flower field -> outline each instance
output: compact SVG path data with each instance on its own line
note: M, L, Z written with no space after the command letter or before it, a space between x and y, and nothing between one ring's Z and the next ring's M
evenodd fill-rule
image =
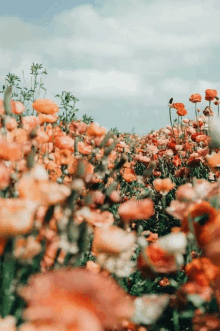
M61 105L47 98L37 95L37 88L46 90L37 81L38 70L43 67L33 65L31 69L35 79L33 88L21 90L18 77L8 74L0 102L0 280L0 331L148 331L220 330L220 162L219 99L217 90L207 89L203 96L194 93L188 98L195 110L195 119L186 119L187 111L183 103L176 103L170 98L167 112L170 123L165 127L142 136L132 133L121 133L115 129L108 130L85 115L77 120L75 106L76 98L65 92L55 97L61 97ZM203 97L208 102L203 111L197 108Z

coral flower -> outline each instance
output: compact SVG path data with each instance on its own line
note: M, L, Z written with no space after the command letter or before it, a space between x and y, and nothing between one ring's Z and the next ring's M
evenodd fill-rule
M155 212L154 208L154 204L152 200L147 198L148 199L138 200L132 199L128 201L123 203L119 206L118 213L120 217L121 217L123 221L128 222L136 220L146 220L153 216Z
M38 112L48 115L50 114L54 114L58 112L59 110L58 105L57 107L56 103L49 99L38 99L33 102L32 107L34 109Z
M72 151L74 151L74 148L75 140L68 136L57 136L54 141L55 146L59 148L60 149L68 149Z
M35 116L26 116L22 117L22 124L24 129L29 132L30 131L35 127L40 124L39 118Z
M12 111L14 114L19 115L23 113L25 109L25 107L23 103L19 101L15 101L11 100L12 107Z
M153 185L156 191L161 193L166 194L175 187L175 184L169 179L171 178L165 178L163 179L156 179L153 181Z
M123 179L127 182L131 182L137 180L137 178L133 169L130 168L126 168L123 172Z
M205 92L205 100L210 101L214 101L214 100L218 93L217 90L211 89L207 89Z
M151 273L150 274L151 267L155 272L160 273L171 273L177 271L176 259L174 254L171 254L165 251L161 248L159 246L157 243L153 243L146 247L140 254L138 258L138 265L141 270L145 273L150 275Z
M208 163L211 168L213 168L220 167L220 152L218 153L217 153L208 158L207 156L207 159Z
M124 251L130 249L132 245L134 245L136 238L134 233L129 233L116 226L111 226L107 228L95 228L94 233L93 246L92 250L94 254L104 253L115 254L119 254Z
M117 283L112 279L104 277L100 274L92 273L86 270L75 268L71 270L62 269L32 276L28 285L19 289L19 295L23 297L27 302L28 306L23 315L23 318L28 319L33 325L40 326L39 330L43 330L43 327L51 325L55 328L59 326L61 330L85 331L83 330L102 331L109 326L113 328L125 318L130 319L134 313L134 305L133 301Z
M177 110L177 114L180 116L184 116L188 114L187 110L184 108L183 109L179 109Z
M90 136L94 136L99 137L103 136L106 132L106 128L99 126L99 124L94 122L91 122L87 129L87 135Z
M17 189L19 193L21 198L28 198L34 200L32 201L37 201L41 204L49 205L58 203L62 202L69 196L71 192L69 188L64 185L59 185L58 183L48 182L48 175L47 171L43 167L38 164L27 173L24 174L17 184Z
M36 210L40 203L25 199L13 199L7 198L9 199L0 199L0 237L8 237L27 233L31 230Z
M180 110L185 109L185 105L182 103L173 103L171 107L172 108L176 108L174 109Z
M0 164L0 190L4 190L9 186L10 180L10 171L11 173L10 169L5 166L6 165Z
M21 150L21 145L15 142L11 142L3 141L1 139L0 144L0 158L1 158L5 160L18 160L22 158L23 157L22 148Z
M201 95L197 93L198 94L192 94L189 99L189 101L191 101L193 103L201 102L202 98L202 96Z
M47 114L49 115L43 114L39 114L39 116L38 116L40 124L45 123L54 123L58 120L58 116L54 114Z
M189 280L194 281L198 284L202 286L209 286L212 280L213 281L214 280L219 272L219 268L212 263L209 258L203 257L195 259L193 259L192 262L188 263L185 268L185 272L189 279Z

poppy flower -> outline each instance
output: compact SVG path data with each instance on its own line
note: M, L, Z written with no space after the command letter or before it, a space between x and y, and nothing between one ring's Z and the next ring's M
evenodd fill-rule
M28 285L20 288L18 294L26 300L28 305L23 314L23 318L29 320L32 324L37 326L39 323L43 327L51 324L61 326L65 329L72 329L71 327L75 326L77 331L82 331L88 329L95 331L103 331L104 328L117 326L124 318L130 319L134 313L134 306L133 301L117 283L113 279L104 277L100 274L92 273L86 270L75 268L71 270L64 269L53 271L49 271L45 274L38 274L31 277Z
M194 281L199 285L202 286L209 286L212 281L215 280L216 277L219 272L219 268L212 263L209 258L204 257L200 257L202 258L193 259L192 262L188 263L185 268L185 272L189 279L189 280Z
M47 123L54 123L58 120L58 116L54 114L39 114L38 116L40 124Z
M206 90L205 91L205 100L210 101L214 101L214 100L218 93L217 90L212 89L208 89Z
M125 168L127 169L122 170L122 174L123 174L122 176L125 181L130 183L137 180L137 178L133 169L129 168Z
M36 201L40 204L44 204L48 205L62 202L69 196L71 192L69 188L64 185L59 185L58 183L48 182L48 174L46 170L41 165L37 164L36 166L31 169L28 173L23 174L21 178L18 182L16 187L19 193L20 197L25 199L28 198L34 201Z
M184 108L182 109L178 109L177 111L177 115L182 116L186 116L188 113L186 109Z
M60 149L68 149L72 151L74 151L75 140L68 136L64 135L65 136L57 136L54 140L54 142L55 146L59 148Z
M198 94L192 94L189 99L189 101L191 101L193 103L201 102L202 98L202 96L201 95L197 93Z
M87 135L90 136L100 137L104 135L106 132L106 128L99 126L99 124L94 122L91 122L87 128Z
M17 115L21 115L25 110L25 107L23 103L19 101L15 101L11 100L12 106L11 110L13 111L11 112Z
M154 208L154 204L152 200L147 198L148 199L139 200L131 199L128 201L121 204L118 209L118 213L124 222L128 222L136 220L146 220L153 216L155 212Z
M169 179L171 178L166 178L162 179L156 179L153 181L153 185L156 191L161 193L162 194L166 194L175 187L175 184Z
M1 140L0 143L0 158L5 159L3 160L17 161L23 158L23 154L21 145L15 142L10 142Z
M8 237L27 233L31 230L36 210L39 205L38 202L27 199L22 199L18 198L14 199L5 199L1 198L0 201L0 237Z
M59 111L59 109L55 102L49 99L38 99L33 102L32 106L33 110L34 108L37 112L48 115L50 114L54 114L53 115Z
M113 226L111 226L107 228L95 228L94 232L93 245L92 251L96 254L103 253L114 254L119 254L124 251L128 250L132 245L134 245L136 238L134 234L135 233L129 233L116 226L111 225Z

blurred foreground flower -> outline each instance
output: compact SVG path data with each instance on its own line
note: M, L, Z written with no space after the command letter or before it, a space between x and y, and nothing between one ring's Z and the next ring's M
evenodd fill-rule
M50 271L43 275L40 274L32 276L27 286L20 288L18 292L28 303L28 307L24 312L23 317L31 322L32 325L36 326L36 330L43 330L49 327L48 330L67 330L82 331L89 330L100 331L107 327L114 327L124 319L130 319L134 313L134 305L133 301L116 282L99 274L91 273L86 270L77 269L71 270L64 269L57 271ZM19 331L25 331L25 325Z
M146 220L153 216L155 212L154 209L154 204L152 200L147 198L148 199L138 200L132 199L128 201L121 204L118 210L118 213L120 217L121 217L123 221L128 222L136 220Z

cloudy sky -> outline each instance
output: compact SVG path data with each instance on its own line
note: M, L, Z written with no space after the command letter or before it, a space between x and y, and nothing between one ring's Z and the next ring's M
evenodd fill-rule
M200 0L87 0L40 0L36 1L24 0L8 0L1 3L0 28L1 32L0 45L0 90L8 73L15 74L21 78L20 86L30 87L30 68L33 62L44 65L48 73L44 81L47 92L45 97L53 100L59 104L59 99L54 96L64 91L70 92L79 100L76 104L78 119L84 114L93 117L95 121L108 129L116 127L121 131L131 132L133 127L138 134L146 134L152 130L156 130L169 124L168 100L173 97L175 102L183 102L188 110L188 118L194 118L194 105L188 101L191 94L200 93L203 97L200 107L202 111L208 103L204 99L204 92L208 88L220 90L219 64L220 46L220 0L207 0L202 5ZM21 75L23 69L26 83ZM176 111L172 110L174 116Z

